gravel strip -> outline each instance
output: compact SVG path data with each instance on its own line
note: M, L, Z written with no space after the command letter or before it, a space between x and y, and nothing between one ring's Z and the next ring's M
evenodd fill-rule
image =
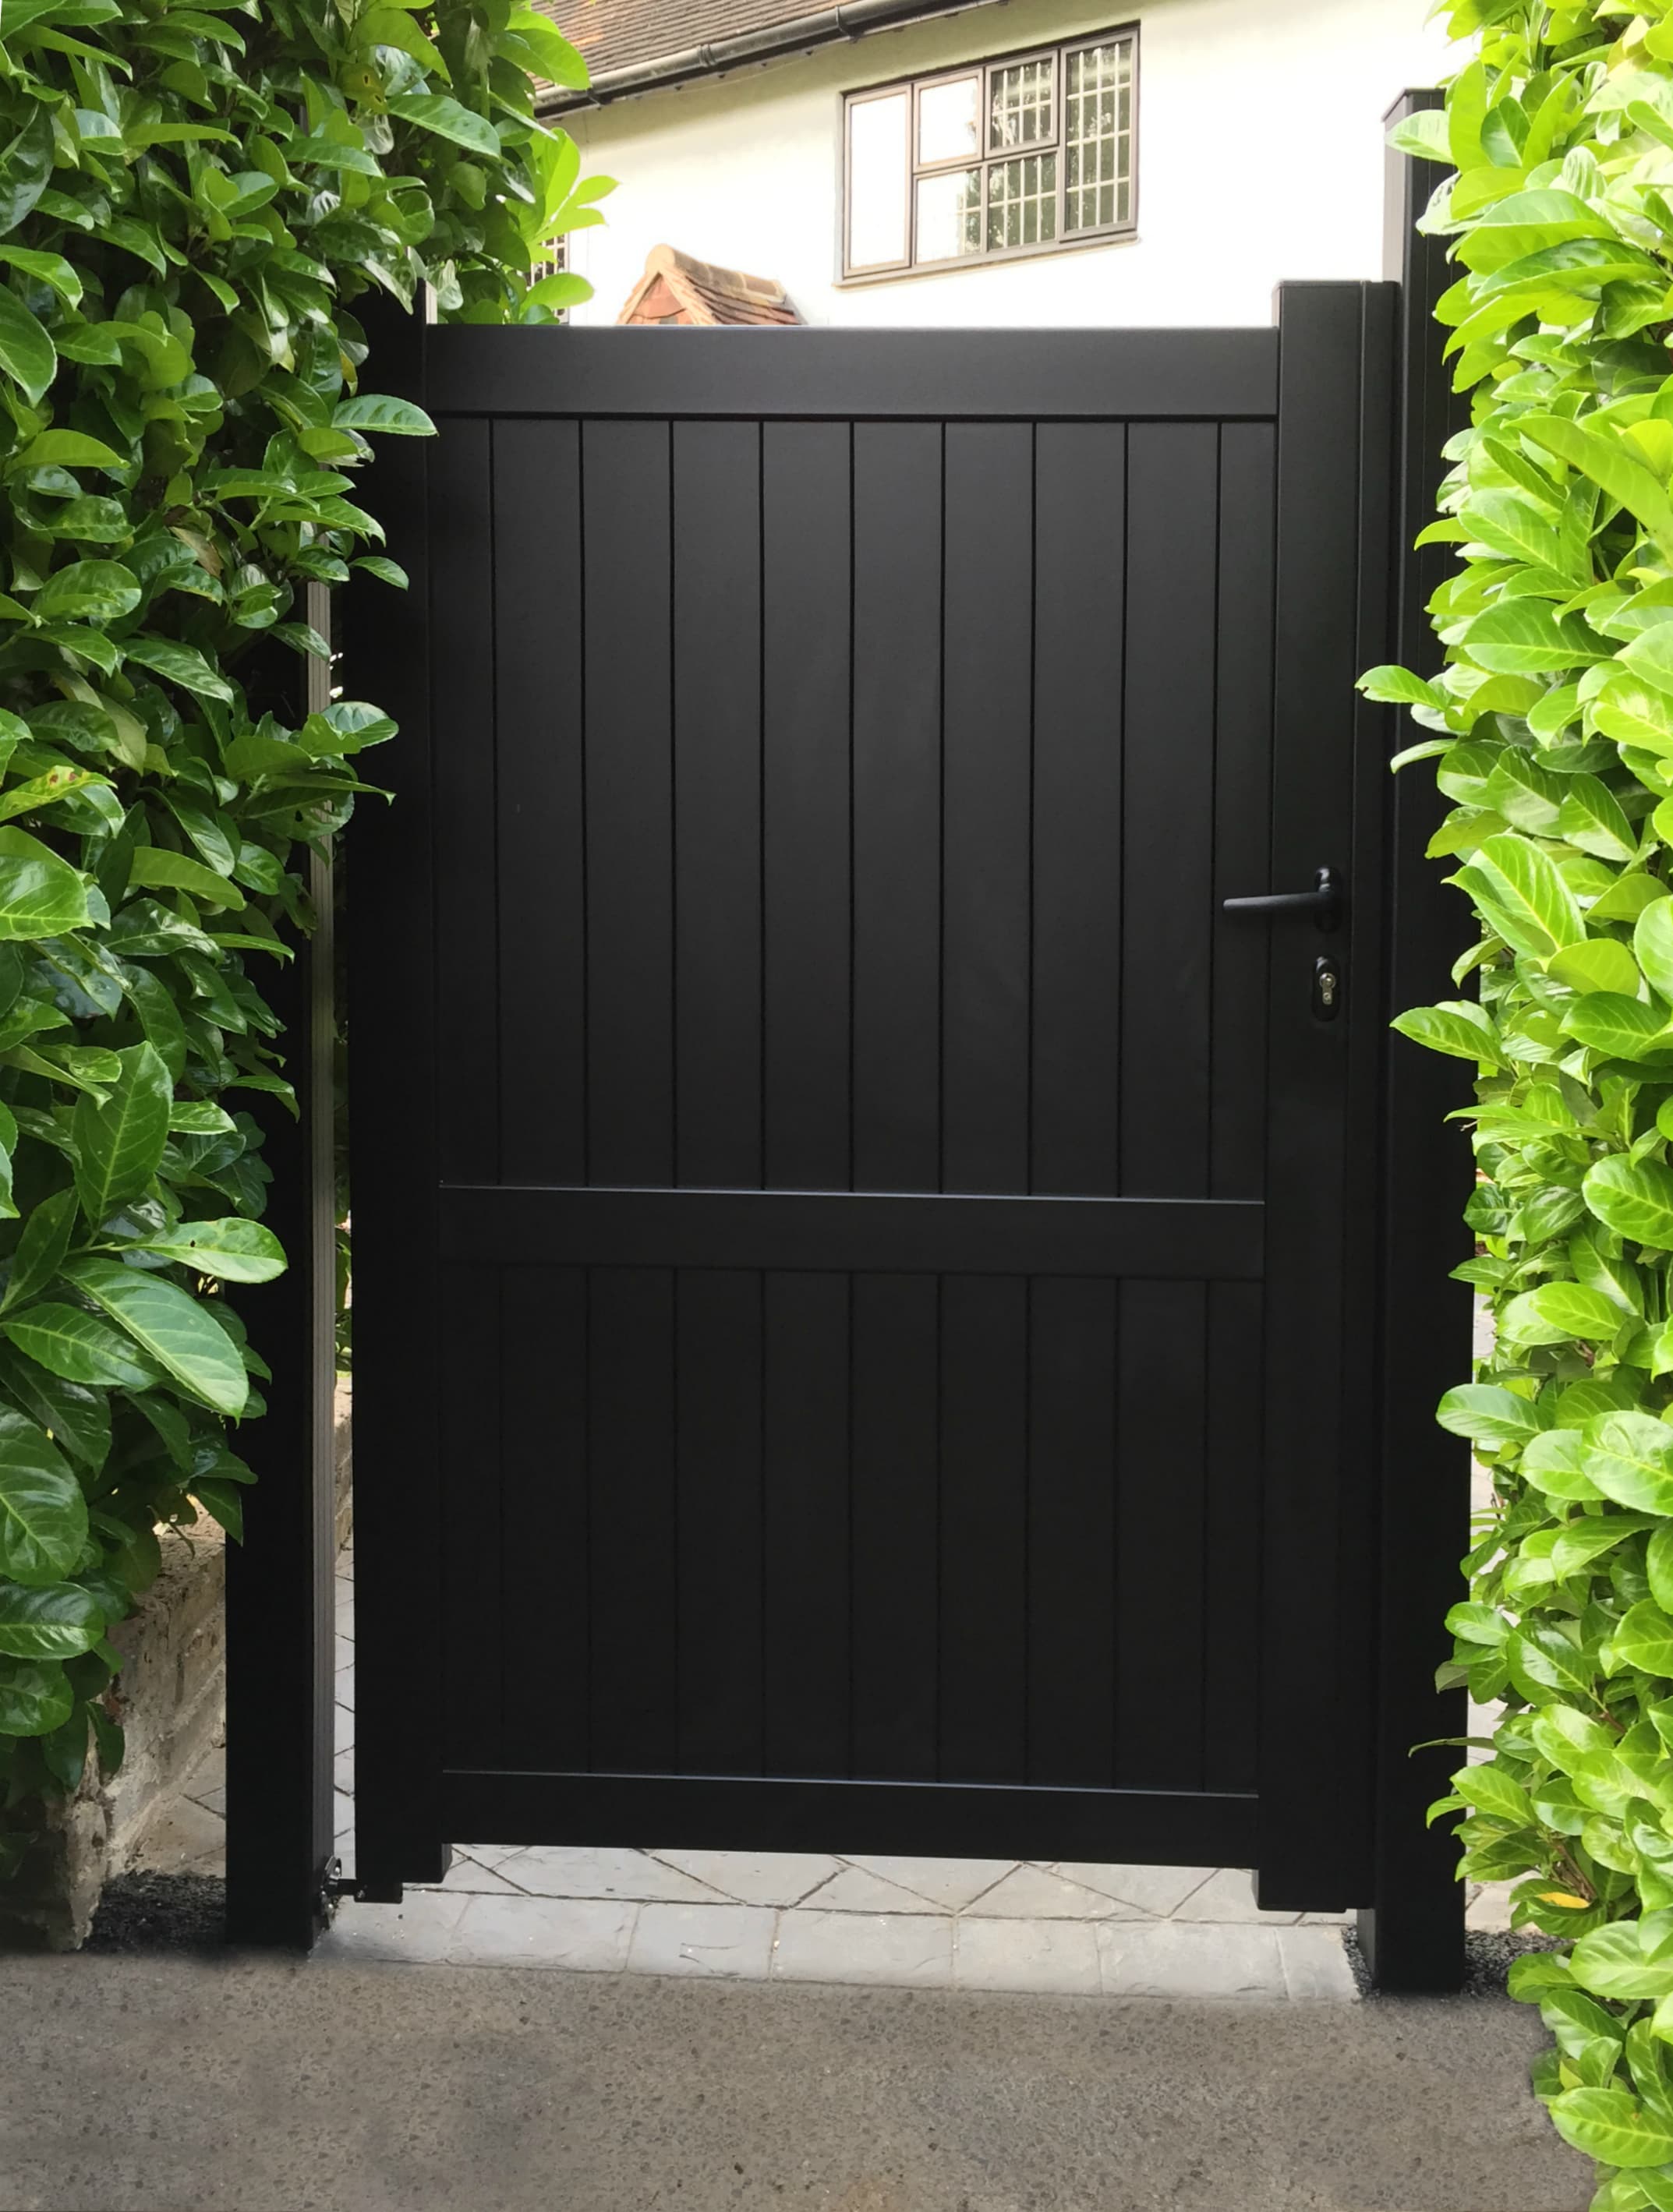
M217 1949L225 1942L226 1883L223 1878L189 1874L172 1875L151 1872L125 1874L106 1883L84 1949L90 1953L124 1954Z

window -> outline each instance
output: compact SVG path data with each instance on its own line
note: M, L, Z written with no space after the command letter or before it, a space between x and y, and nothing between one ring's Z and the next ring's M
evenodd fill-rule
M1137 30L1131 28L849 94L846 103L843 275L859 279L1064 249L1129 233L1135 225Z

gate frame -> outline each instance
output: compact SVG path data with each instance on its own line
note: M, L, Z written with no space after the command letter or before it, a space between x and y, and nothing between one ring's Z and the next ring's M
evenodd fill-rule
M1451 1829L1425 1826L1427 1806L1447 1792L1457 1755L1435 1741L1464 1735L1468 1713L1463 1689L1436 1692L1433 1671L1449 1649L1442 1622L1463 1591L1457 1561L1469 1542L1470 1462L1468 1445L1439 1429L1433 1413L1442 1394L1472 1372L1473 1294L1450 1273L1468 1253L1461 1221L1474 1180L1471 1154L1449 1115L1474 1097L1465 1064L1385 1034L1381 1129L1378 1515L1379 1600L1373 1713L1375 1799L1372 1897L1358 1917L1359 1938L1376 1986L1390 1991L1452 1991L1463 1983L1465 1898ZM1400 286L1393 659L1422 668L1439 656L1425 608L1451 566L1448 547L1412 548L1433 514L1446 439L1469 422L1468 399L1452 391L1433 319L1433 307L1451 280L1445 240L1416 229L1428 195L1423 165L1389 147L1386 153L1384 270ZM1388 778L1385 1015L1436 999L1471 937L1468 910L1425 850L1449 805L1425 769ZM1439 91L1410 89L1389 109L1385 126L1445 104ZM1385 709L1397 747L1402 717Z
M1451 1838L1421 1827L1445 1754L1407 1755L1414 1741L1451 1730L1457 1696L1438 1703L1432 1676L1467 1522L1468 1461L1433 1425L1435 1398L1468 1370L1470 1301L1442 1291L1457 1255L1467 1158L1443 1119L1462 1094L1450 1062L1386 1043L1390 1010L1430 997L1465 931L1423 848L1437 814L1426 781L1376 782L1395 725L1389 709L1341 702L1355 759L1354 880L1379 895L1357 956L1363 974L1376 957L1379 1019L1358 1024L1351 1096L1378 1134L1350 1166L1342 1233L1361 1236L1366 1265L1344 1301L1360 1350L1349 1382L1365 1394L1343 1420L1342 1455L1374 1463L1361 1507L1343 1516L1347 1551L1376 1546L1377 1618L1344 1625L1341 1668L1326 1695L1299 1652L1264 1703L1269 1725L1281 1680L1315 1711L1366 1709L1374 1893L1359 1926L1374 1978L1386 1990L1454 1990L1463 1976L1463 1899ZM307 1948L323 1925L330 1874L330 1421L319 1417L320 1312L329 1316L333 1260L317 1219L330 1147L330 1030L318 1018L305 1050L304 1000L292 1018L292 1070L313 1109L292 1148L277 1129L270 1158L300 1194L283 1212L298 1292L260 1328L280 1406L296 1389L295 1409L267 1424L268 1508L252 1516L255 1547L229 1576L229 1931L236 1941ZM358 1339L368 1356L357 1395L377 1450L363 1450L356 1520L391 1571L360 1594L359 1676L378 1709L408 1712L415 1742L440 1711L441 1547L414 1534L441 1526L441 1479L428 1395L401 1336L401 1307L435 1300L437 1213L423 1171L433 1157L429 1085L420 1081L376 1127L362 1114L352 1139L355 1186L398 1231L356 1254ZM347 601L356 690L380 699L401 725L388 756L405 823L398 842L382 807L364 809L356 834L351 1016L362 1067L425 1070L442 1048L427 975L436 948L429 885L405 859L413 830L428 843L431 817L425 441L383 443L368 479L368 500L412 578L408 593L356 577ZM1391 155L1390 272L1400 283L1292 288L1356 301L1351 319L1363 378L1355 422L1372 416L1381 386L1398 445L1388 528L1364 530L1357 580L1360 636L1421 659L1433 650L1421 612L1439 559L1404 552L1433 505L1439 440L1451 422L1429 313L1445 278L1439 242L1416 236L1413 164ZM379 1732L358 1744L357 1766L374 1784L356 1840L369 1870L353 1890L368 1901L399 1901L404 1883L440 1881L447 1866L431 1783L399 1740ZM1274 1802L1261 1900L1270 1906L1329 1883L1337 1850L1293 1802ZM425 402L426 325L380 301L363 318L382 388ZM1277 642L1297 709L1306 711L1305 635ZM395 935L414 951L392 976L378 964L377 941ZM1306 1747L1287 1743L1281 1767L1305 1772ZM1394 116L1439 101L1421 92L1405 94ZM1376 485L1362 482L1362 520L1378 515ZM1282 1540L1275 1525L1268 1559L1282 1572Z

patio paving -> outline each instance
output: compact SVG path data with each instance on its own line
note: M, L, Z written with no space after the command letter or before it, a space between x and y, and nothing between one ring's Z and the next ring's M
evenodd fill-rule
M402 1905L347 1904L319 1948L321 1958L477 1966L517 1964L605 1973L990 1990L1088 1997L1154 1996L1354 2002L1358 1992L1341 1941L1341 1916L1261 1913L1250 1874L1238 1869L800 1853L465 1844L441 1885L410 1889ZM148 1838L136 1864L167 1871L221 1872L224 1837L224 1759L214 1753L192 1778L185 1803ZM348 1872L353 1859L355 1613L352 1549L342 1554L338 1579L336 1845Z

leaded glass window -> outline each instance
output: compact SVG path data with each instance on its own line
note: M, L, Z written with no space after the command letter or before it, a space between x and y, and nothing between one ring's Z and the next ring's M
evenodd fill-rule
M1133 57L1129 41L1112 40L1069 53L1066 62L1064 136L1067 163L1065 227L1068 231L1108 228L1128 221L1131 187Z
M848 95L845 137L844 274L850 277L878 276L1090 244L1132 231L1135 219L1137 30L1129 27L1049 48L1007 56Z

